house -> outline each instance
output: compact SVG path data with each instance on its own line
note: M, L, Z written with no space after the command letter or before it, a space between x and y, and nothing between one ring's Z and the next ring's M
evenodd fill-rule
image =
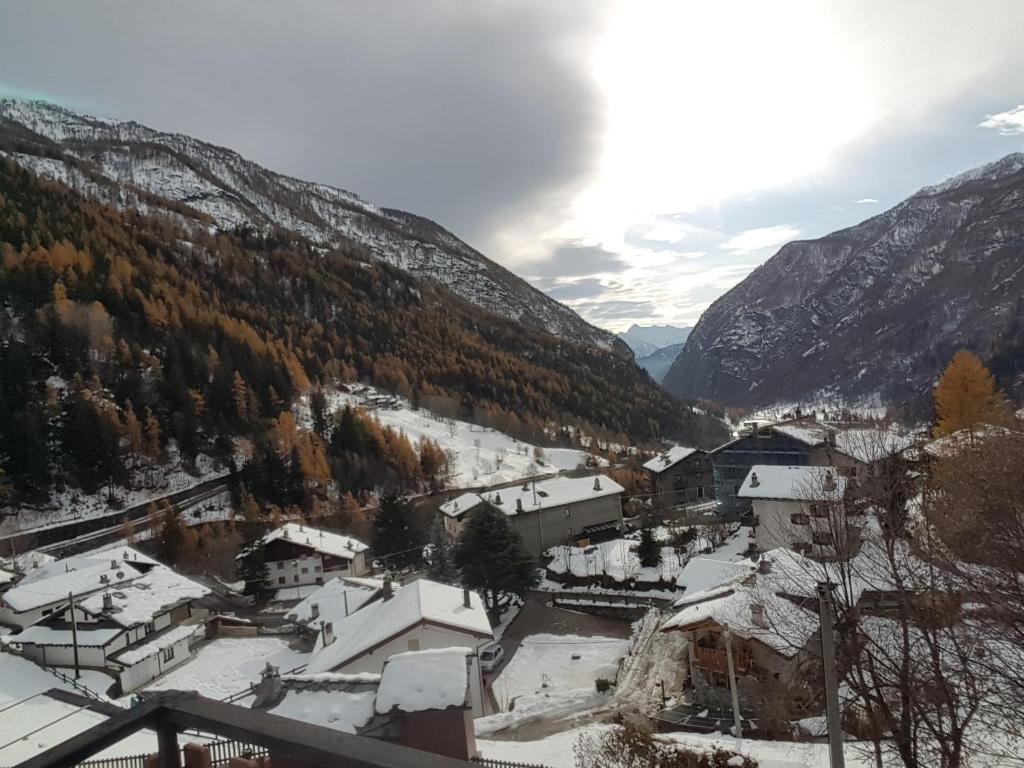
M369 603L337 622L324 622L305 671L309 673L380 673L386 661L397 653L464 646L474 649L470 687L471 706L474 716L483 715L482 682L476 649L493 640L493 633L482 601L477 593L426 580L420 580L396 589L386 582L380 599Z
M661 632L682 632L687 639L687 668L693 697L697 703L709 706L730 707L729 656L736 676L741 706L753 697L755 681L770 678L783 681L792 680L805 663L815 658L820 626L813 597L815 585L811 568L802 568L802 555L786 550L777 550L764 554L757 562L746 560L737 574L715 587L688 595L675 603L676 613L661 625Z
M447 529L460 531L471 511L485 504L503 512L511 525L519 534L528 553L537 558L553 545L568 543L585 546L589 543L615 537L622 528L622 494L625 488L603 474L579 478L558 477L540 481L526 481L521 484L484 491L479 494L465 494L442 507L442 513L456 521Z
M132 581L157 564L156 560L129 547L120 547L94 554L74 556L60 560L40 561L13 585L0 595L0 624L22 629L32 625L66 605L70 595L81 598L111 587Z
M463 529L465 522L473 511L490 505L477 493L465 493L441 505L440 510L443 517L446 534L452 540L457 539Z
M335 577L297 604L286 614L285 619L315 634L321 631L324 622L339 622L382 594L384 587L384 581L375 579L348 577L350 578Z
M258 546L262 548L267 570L268 585L270 589L321 584L332 576L361 576L367 573L366 558L367 545L351 537L306 526L301 523L288 522L265 535Z
M473 651L469 648L457 647L400 653L388 658L380 674L314 674L280 675L277 669L268 666L254 691L256 698L252 708L341 731L366 736L457 759L469 760L477 755L470 699Z
M655 505L660 506L686 505L714 499L714 485L711 459L705 450L675 445L642 464L648 475Z
M106 584L104 589L80 600L66 600L63 605L38 623L8 638L24 656L43 666L92 668L104 670L117 678L123 693L130 692L191 657L191 646L202 626L184 623L192 616L192 602L210 593L207 588L159 564L154 564L133 578ZM84 571L70 571L67 576Z
M843 503L848 480L834 468L817 466L782 466L754 465L743 482L737 497L751 502L755 525L755 543L761 552L784 546L806 555L829 559L854 553L860 538L857 522L846 515L856 507Z
M745 424L738 438L711 451L715 491L721 513L729 515L747 515L751 513L751 500L739 496L740 487L754 465L794 466L832 466L841 474L849 477L862 476L874 465L896 455L912 445L912 439L895 431L876 427L848 426L836 427L818 422L812 417L802 417L776 423L752 422Z

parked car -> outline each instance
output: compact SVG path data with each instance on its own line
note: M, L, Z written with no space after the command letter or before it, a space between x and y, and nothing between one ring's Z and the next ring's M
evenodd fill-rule
M480 652L480 665L483 672L489 673L494 671L500 664L504 657L505 653L503 647L499 644L495 643L487 646Z

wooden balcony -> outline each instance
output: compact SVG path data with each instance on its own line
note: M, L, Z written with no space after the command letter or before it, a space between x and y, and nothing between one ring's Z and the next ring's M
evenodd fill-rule
M705 669L724 674L728 673L728 665L725 648L708 647L698 645L694 647L696 662ZM733 648L733 658L736 674L746 674L752 668L752 658L750 652L746 650Z

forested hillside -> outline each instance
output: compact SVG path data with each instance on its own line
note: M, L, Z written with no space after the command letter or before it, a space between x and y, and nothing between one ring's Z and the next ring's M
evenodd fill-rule
M186 461L203 452L228 458L241 437L273 466L264 479L295 498L331 476L346 488L380 482L382 472L429 474L398 439L366 425L299 435L288 411L298 395L312 386L359 379L407 395L412 401L540 440L549 425L573 425L595 435L651 441L665 434L707 444L720 438L713 421L698 421L689 408L663 394L630 360L575 344L482 311L432 281L422 281L374 259L356 245L329 253L291 234L212 233L130 211L123 213L84 199L58 183L37 178L10 162L0 162L0 460L15 501L42 498L54 484L72 484L91 490L122 481L133 466L158 460L171 439Z

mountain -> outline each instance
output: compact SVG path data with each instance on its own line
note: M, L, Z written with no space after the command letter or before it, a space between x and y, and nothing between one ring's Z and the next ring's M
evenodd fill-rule
M265 232L276 228L291 231L327 249L353 242L363 246L374 257L421 277L436 280L471 303L525 324L535 324L562 338L606 349L615 348L626 354L611 334L591 326L571 310L487 258L432 221L411 213L375 206L346 191L322 184L295 179L266 169L232 151L184 135L160 132L133 122L90 117L41 101L0 100L0 150L37 174L61 181L89 196L117 206L167 214L178 220L191 219L224 230L247 226Z
M651 378L659 384L663 382L664 378L671 366L683 349L684 344L680 343L661 348L646 356L637 358L636 362L642 368L647 371Z
M791 242L716 302L701 317L665 379L666 389L678 395L706 397L725 404L750 406L834 397L852 403L874 400L893 405L921 398L957 348L969 348L994 363L1003 385L1023 395L1024 352L1020 342L1024 306L1024 154L1017 153L922 190L882 214L817 240Z
M669 325L659 326L642 326L634 324L625 332L617 334L619 338L626 342L637 358L649 356L663 348L684 343L692 328L687 327L677 327Z

